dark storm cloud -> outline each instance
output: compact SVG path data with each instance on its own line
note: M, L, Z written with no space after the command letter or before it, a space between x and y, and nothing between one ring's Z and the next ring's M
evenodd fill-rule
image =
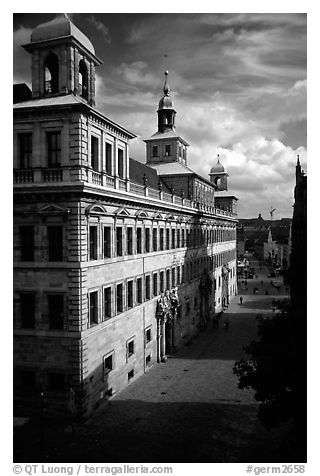
M169 70L169 82L177 115L176 122L178 132L191 144L189 150L189 165L206 178L219 152L230 175L229 182L230 190L240 197L239 206L240 216L258 215L258 209L271 200L278 210L291 210L294 169L297 152L305 162L306 152L306 14L108 14L88 13L74 15L75 23L91 40L98 55L104 63L97 71L97 107L108 116L144 138L155 132L157 125L156 111L162 92L165 70ZM14 78L29 80L30 58L18 45L29 41L31 30L38 23L51 19L53 15L19 16L15 24L14 41ZM145 145L139 138L131 142L131 156L144 162Z

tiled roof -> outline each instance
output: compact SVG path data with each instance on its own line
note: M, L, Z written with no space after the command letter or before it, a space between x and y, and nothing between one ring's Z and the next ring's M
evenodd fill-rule
M160 179L162 186L162 191L167 193L171 193L169 189L157 174L157 171L150 167L134 159L130 158L129 161L129 166L130 180L140 185L144 185L144 181L143 177L146 176L147 182L147 186L154 189L158 190L158 184Z
M174 139L172 138L178 139L183 143L186 145L190 145L174 130L168 130L164 132L160 132L158 131L155 133L150 137L144 139L144 141L148 140L152 140L152 139L156 140L161 139Z
M14 104L13 108L16 109L31 107L47 107L63 105L71 105L75 104L84 103L80 98L75 96L71 94L66 95L53 97L49 97L40 99L35 99Z
M157 174L165 175L186 174L197 174L191 169L185 165L180 162L169 162L167 163L151 164L149 165L159 173Z

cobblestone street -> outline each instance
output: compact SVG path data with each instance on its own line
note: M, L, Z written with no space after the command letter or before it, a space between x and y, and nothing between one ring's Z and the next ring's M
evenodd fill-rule
M256 417L258 406L251 390L238 390L237 380L232 371L234 362L244 356L243 347L256 337L257 325L256 314L272 314L272 300L282 295L268 284L270 289L269 296L262 293L269 282L264 268L256 280L250 280L247 291L239 285L239 294L232 302L220 322L219 328L202 329L197 336L164 364L155 365L152 369L98 409L86 423L76 427L74 437L56 431L56 438L48 433L46 449L35 457L28 454L29 460L84 462L240 462L283 461L286 455L278 453L282 442L281 430L267 432ZM250 289L260 286L260 294L251 294ZM26 455L19 451L16 458L26 461ZM222 325L228 316L230 324L228 330ZM243 295L243 304L239 303L239 296Z

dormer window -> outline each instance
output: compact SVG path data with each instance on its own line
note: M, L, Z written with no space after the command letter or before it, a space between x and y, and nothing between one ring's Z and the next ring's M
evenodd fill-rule
M79 61L79 86L80 94L84 99L88 99L88 72L87 67L84 60Z
M171 146L169 145L165 145L165 156L170 156L171 154Z
M55 54L51 53L46 57L45 63L45 94L57 93L59 89L59 65L58 58Z
M159 153L158 155L158 146L153 146L152 149L152 157L158 157Z

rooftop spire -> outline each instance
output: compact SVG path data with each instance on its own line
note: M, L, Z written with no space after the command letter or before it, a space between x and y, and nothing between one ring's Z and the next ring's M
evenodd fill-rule
M167 84L167 80L169 72L167 71L165 71L165 80L164 84L163 91L166 96L169 96L170 90L169 84Z

